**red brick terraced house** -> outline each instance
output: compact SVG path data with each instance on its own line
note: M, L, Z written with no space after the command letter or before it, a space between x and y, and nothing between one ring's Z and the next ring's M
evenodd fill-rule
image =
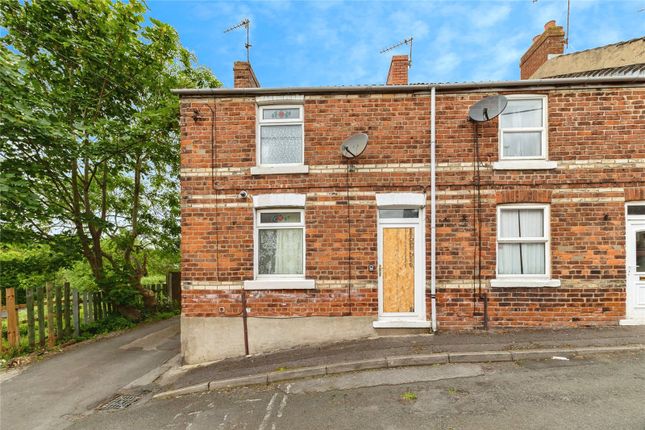
M248 63L235 63L235 88L176 91L181 97L182 349L186 364L300 346L388 334L510 327L574 327L645 323L645 76L601 76L481 83L407 84L407 57L394 56L386 86L262 88ZM486 96L504 95L509 103L499 117L479 124L469 120L469 108ZM365 133L370 141L361 156L349 159L340 154L340 144L355 133ZM548 60L536 43L551 47L538 37L530 51ZM550 25L542 36L551 36Z

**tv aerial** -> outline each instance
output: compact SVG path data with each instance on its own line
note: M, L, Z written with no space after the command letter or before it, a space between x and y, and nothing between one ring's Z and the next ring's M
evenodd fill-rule
M390 51L404 45L408 45L409 47L408 67L409 69L412 65L412 48L413 38L412 36L408 38L393 45L383 49L379 52L382 54Z
M469 115L470 119L476 122L485 122L493 119L501 114L507 106L508 101L506 97L502 95L495 96L490 96L482 99L469 108Z
M367 146L368 142L368 135L364 133L357 133L344 140L340 147L340 151L342 156L348 159L353 159L359 156L363 153Z
M252 46L250 43L250 21L247 17L239 23L235 25L224 30L224 34L230 32L236 29L244 27L246 30L246 40L245 47L247 55L247 62L250 63L250 47Z

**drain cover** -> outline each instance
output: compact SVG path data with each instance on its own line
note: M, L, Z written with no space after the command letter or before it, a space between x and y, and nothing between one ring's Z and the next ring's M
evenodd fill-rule
M124 409L130 406L139 400L142 397L138 395L126 394L118 394L109 401L102 405L97 409L102 410L119 410Z

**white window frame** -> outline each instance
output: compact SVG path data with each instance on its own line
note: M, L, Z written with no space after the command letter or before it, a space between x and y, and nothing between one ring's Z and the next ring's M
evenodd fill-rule
M501 117L498 122L499 126L498 135L498 141L499 161L504 161L537 160L548 160L548 99L547 95L514 94L505 96L509 101L516 100L541 100L543 109L542 122L542 127L507 128L503 128ZM538 157L508 156L504 156L503 146L504 133L534 132L541 131L541 151L542 155ZM540 166L530 166L529 168L540 168ZM553 168L556 166L549 166L541 168Z
M267 279L304 279L306 268L306 230L304 209L282 208L274 208L270 209L260 209L255 211L254 236L254 277L256 280ZM303 237L302 256L302 260L303 274L261 274L258 272L259 266L259 230L292 229L295 228L301 228ZM261 223L261 215L264 213L276 213L274 212L287 213L300 213L300 222L296 223Z
M258 105L256 117L256 165L260 170L256 169L256 173L270 173L270 169L279 169L280 171L275 173L307 173L301 170L304 165L304 149L305 145L304 132L304 106L301 104L286 104L282 105ZM261 130L263 126L278 126L281 125L301 125L302 150L301 157L301 162L297 163L273 163L275 164L262 163L261 140ZM299 117L295 119L263 119L263 114L266 109L299 109ZM263 168L268 168L269 170L264 171ZM295 171L291 172L293 167Z
M550 205L546 204L538 204L527 203L523 204L505 204L497 206L496 223L496 279L490 281L492 287L555 287L560 286L560 281L551 279L551 251L550 222ZM545 247L545 274L499 274L499 245L505 243L544 243ZM524 210L526 209L538 209L543 211L543 230L544 236L532 238L501 238L501 215L503 210Z

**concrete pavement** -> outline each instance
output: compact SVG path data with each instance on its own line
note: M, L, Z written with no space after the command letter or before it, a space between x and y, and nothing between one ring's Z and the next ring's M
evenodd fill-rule
M79 345L63 353L33 364L22 372L0 382L0 429L10 429L14 430L61 429L93 412L94 408L110 398L125 386L131 391L146 391L145 385L152 382L159 375L161 365L179 354L179 318L175 318L145 325L111 338Z
M645 343L645 326L621 327L612 327L577 329L544 329L454 333L441 333L431 336L426 335L394 336L345 342L324 346L301 348L269 354L223 360L209 365L191 366L173 370L174 376L165 383L164 389L169 395L253 384L263 384L293 378L311 377L346 371L416 365L424 365L461 362L513 361L548 358L554 355L575 355L641 349Z

